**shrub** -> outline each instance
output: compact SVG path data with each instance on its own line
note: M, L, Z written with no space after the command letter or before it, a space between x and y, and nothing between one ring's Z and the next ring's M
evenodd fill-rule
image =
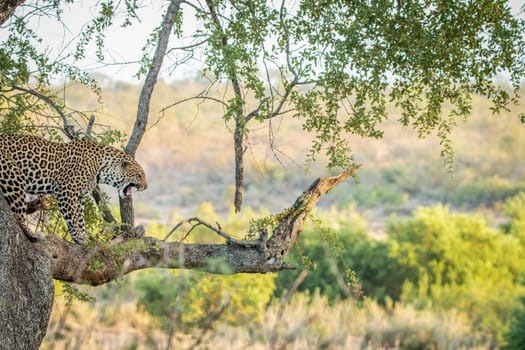
M403 299L421 305L430 305L437 310L454 309L467 313L476 327L492 335L496 340L500 341L505 325L509 321L518 297L524 293L525 288L516 283L525 269L522 262L523 249L518 239L510 235L506 235L492 229L481 216L450 213L447 207L440 206L421 208L415 212L414 217L405 221L391 224L389 231L390 254L404 270L413 271L406 278L402 295Z
M270 274L262 275L239 274L229 276L215 275L194 271L174 271L154 270L147 273L142 273L137 276L136 285L138 296L137 305L156 318L164 330L169 333L174 329L190 331L193 329L202 327L208 320L210 315L217 311L222 307L226 306L225 311L220 314L220 321L235 325L244 324L260 317L269 301L274 287L274 275ZM220 261L213 263L220 265ZM218 267L223 269L228 267Z
M515 195L524 189L524 184L515 184L509 180L498 176L491 176L493 177L483 178L477 181L473 181L454 190L450 199L451 203L457 206L465 206L469 208L474 208L482 205L491 206L506 199Z
M355 208L352 207L341 212L320 213L323 226L317 225L309 225L301 235L297 244L290 254L291 263L299 264L304 268L310 269L308 275L299 287L299 291L309 291L311 295L317 290L331 301L351 296L353 291L349 286L352 276L348 276L348 270L352 270L357 278L359 293L382 302L388 297L398 300L401 294L404 277L395 259L390 256L386 242L370 238L366 232L366 223L362 217L355 213ZM284 290L290 287L300 271L283 271L277 277L274 295L280 296Z

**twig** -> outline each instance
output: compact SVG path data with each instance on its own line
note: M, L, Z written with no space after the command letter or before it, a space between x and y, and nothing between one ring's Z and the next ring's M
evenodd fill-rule
M290 300L292 296L297 290L304 281L308 274L308 270L302 270L293 283L287 292L285 296L281 301L280 306L278 311L278 315L277 319L281 319L284 312L284 308L285 306Z
M171 104L165 107L160 110L160 113L164 113L165 111L182 103L197 99L208 100L221 104L225 107L229 106L223 101L219 99L209 96L207 96L200 94L199 95L186 98L182 99Z
M217 226L217 227L204 221L197 217L193 217L188 219L187 219L180 222L173 227L164 238L163 241L165 241L179 228L185 223L192 224L192 228L188 231L180 241L181 242L186 239L191 231L196 227L200 225L204 226L218 234L220 236L226 239L228 244L235 244L247 248L258 247L262 244L260 240L241 240L234 238L228 234L221 230L221 228Z
M64 125L63 130L64 134L71 140L77 139L77 134L75 131L73 126L69 124L66 116L61 109L51 98L36 91L32 89L28 89L18 86L13 86L14 89L30 94L42 100L47 103L58 113L62 120Z
M187 220L183 220L174 226L162 240L162 241L166 241L179 227L183 225L183 224L188 222ZM186 235L178 242L182 242L188 236Z

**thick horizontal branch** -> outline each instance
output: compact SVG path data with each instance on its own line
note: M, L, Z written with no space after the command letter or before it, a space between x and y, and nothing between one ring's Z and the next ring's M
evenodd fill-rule
M293 268L283 263L268 263L264 260L264 256L258 249L241 247L237 245L215 244L193 244L174 242L166 242L150 237L115 242L95 247L90 251L81 246L66 241L56 237L52 237L34 245L40 245L39 249L52 256L53 274L54 279L83 284L98 285L106 283L131 272L152 267L173 268L201 269L214 272L212 261L223 261L228 264L233 272L263 273Z
M71 243L57 237L49 237L42 241L33 244L33 248L50 259L53 278L60 280L83 284L98 285L106 283L130 272L151 267L176 268L198 268L212 272L220 272L214 270L217 261L222 261L228 264L233 272L264 273L293 268L282 261L293 246L303 227L307 215L317 203L320 198L339 183L354 175L357 167L333 177L318 179L298 197L293 206L278 215L279 220L268 241L261 227L261 238L249 245L244 241L229 239L227 244L192 244L177 242L168 242L151 237L128 238L121 236L112 241L89 247ZM197 221L197 223L207 226L203 221ZM199 219L191 218L194 222Z

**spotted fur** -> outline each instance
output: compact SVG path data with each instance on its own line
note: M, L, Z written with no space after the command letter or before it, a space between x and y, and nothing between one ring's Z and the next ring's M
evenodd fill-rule
M133 187L140 191L146 189L147 185L143 169L135 160L118 149L88 140L77 140L67 143L52 142L39 137L28 135L0 135L0 189L29 239L36 240L26 224L26 212L25 193L34 194L51 194L55 196L61 213L67 224L68 230L72 238L76 243L83 244L87 241L84 218L84 201L90 194L97 183L110 185L118 189L119 195L123 197L130 194Z

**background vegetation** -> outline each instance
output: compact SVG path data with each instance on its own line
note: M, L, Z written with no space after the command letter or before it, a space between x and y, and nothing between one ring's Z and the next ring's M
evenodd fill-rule
M153 120L137 154L150 179L148 192L135 195L137 219L148 225L148 233L162 237L183 217L197 215L243 237L248 230L251 218L282 210L317 176L335 167L346 167L354 161L364 164L358 183L347 183L323 200L290 260L300 265L301 271L261 276L214 276L197 271L150 271L135 274L94 291L57 283L57 302L44 347L49 348L185 348L433 348L438 349L516 347L520 348L523 311L523 196L523 110L506 110L508 103L516 97L525 72L523 31L525 23L515 18L506 1L468 2L330 2L304 1L286 6L271 2L184 1L185 11L174 18L173 36L165 68L173 71L196 64L201 76L154 87ZM120 65L105 42L105 31L114 24L132 28L140 23L140 1L98 1L90 8L88 22L65 24L63 15L70 1L42 0L24 6L5 24L0 49L0 100L2 132L24 131L59 138L59 128L70 134L70 123L87 130L93 113L98 124L95 136L101 141L122 142L135 121L139 87L88 74L77 66L93 52L98 63ZM47 39L29 23L47 19L63 25L62 45L46 48ZM155 61L151 54L163 31L157 26L143 47L137 77L146 75ZM201 228L169 239L214 243L219 239ZM246 190L243 213L235 215L230 203L241 204L241 186ZM219 261L209 261L210 269L227 274L229 268ZM84 84L53 87L56 78ZM507 84L497 84L497 74L506 74ZM196 21L196 29L183 27L188 19ZM232 168L241 176L246 171L233 186ZM494 111L503 112L497 120L489 115ZM198 104L181 103L196 96Z
M497 117L490 117L485 99L475 98L475 115L451 135L456 152L453 172L448 172L437 150L438 140L431 138L416 143L417 135L388 121L382 124L386 138L382 143L352 137L357 161L364 164L358 182L348 182L326 197L312 217L289 261L300 265L300 270L264 275L211 275L196 271L143 271L101 288L81 290L97 302L68 301L72 288L58 284L57 299L44 348L128 349L185 348L220 346L224 348L324 348L483 349L522 345L523 298L525 294L523 253L525 236L525 198L523 173L525 145L518 109ZM301 149L311 141L294 124L281 128L275 141L277 152L269 146L264 130L252 130L249 141L246 206L241 214L234 214L231 205L233 193L230 172L230 141L223 131L229 127L211 116L216 112L203 105L199 111L179 109L175 112L159 112L162 96L175 96L183 89L200 89L198 80L161 85L153 109L159 111L157 127L149 129L137 156L146 169L151 185L146 192L136 194L138 220L148 225L148 233L162 237L180 220L191 215L222 224L223 230L244 236L252 219L280 211L322 170L311 166L306 173ZM102 108L88 102L86 89L69 85L65 97L95 114L108 125L126 130L139 87L105 79ZM190 242L217 242L221 240L204 229L196 229L185 239ZM209 261L216 271L227 273L229 268L220 261ZM348 268L355 272L358 284L349 284ZM182 232L169 239L182 240Z

